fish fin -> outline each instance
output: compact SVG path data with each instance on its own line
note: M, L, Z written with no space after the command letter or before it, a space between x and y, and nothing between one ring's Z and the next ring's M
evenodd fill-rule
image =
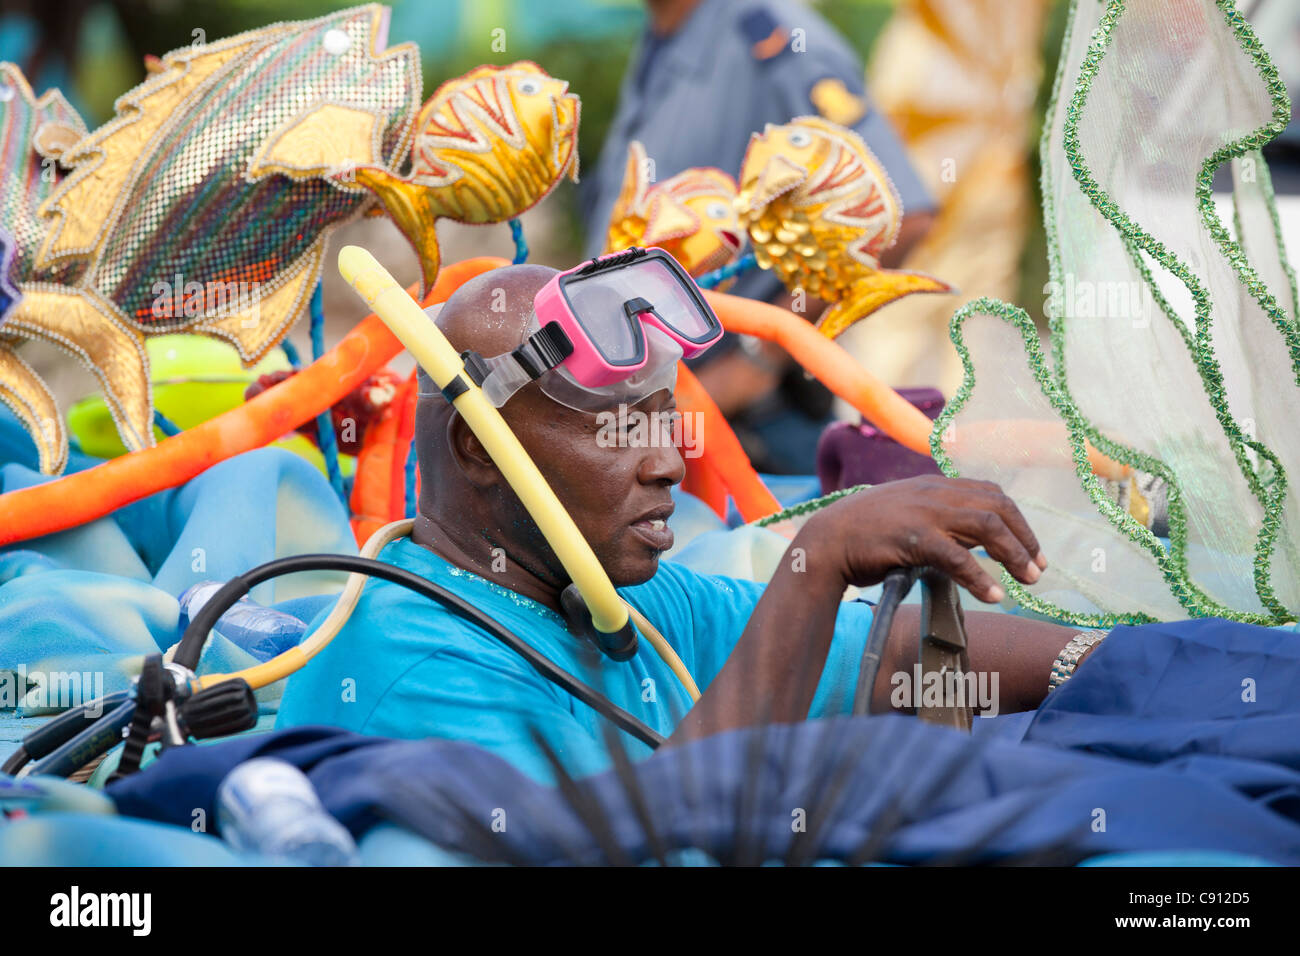
M659 193L651 200L643 241L646 246L658 246L665 242L693 235L701 226L700 220L691 210L671 195Z
M30 434L38 452L39 470L47 474L59 474L66 465L68 453L68 439L56 401L45 382L13 349L14 342L0 340L0 403L8 406Z
M618 195L611 210L606 233L604 252L614 252L642 242L640 232L646 216L645 200L648 189L648 175L647 160L644 148L639 141L633 140L629 145L625 171Z
M822 314L817 323L818 330L828 338L834 339L850 327L896 299L915 293L946 293L955 291L950 285L925 274L888 270L878 270L854 284L846 297L835 303Z
M817 329L828 338L834 339L856 321L859 317L850 314L848 300L843 300L831 304L826 308L816 322Z
M133 451L154 445L152 396L144 338L120 318L111 304L93 292L85 289L55 290L45 287L26 286L23 300L6 316L4 330L22 337L45 341L71 354L99 380L108 409L126 448ZM56 455L51 463L60 465Z
M649 189L649 161L643 144L634 139L629 145L628 154L624 177L615 208L621 215L644 214L643 204Z
M64 153L72 149L86 133L72 124L53 121L49 121L39 126L33 139L33 147L43 158L57 161Z
M305 310L319 277L322 259L323 241L318 240L298 261L271 292L259 292L253 301L236 311L217 317L205 317L193 327L192 331L228 341L236 347L245 366L252 365L263 357L269 349L282 340Z
M742 208L749 211L757 210L769 204L807 179L809 172L781 154L776 154L767 162L754 180L743 189L739 201Z
M376 130L383 124L376 111L329 103L315 105L288 120L264 142L249 164L248 176L258 178L277 173L296 179L342 175L345 180L355 166L373 166L381 161L375 152Z
M421 266L423 293L432 287L440 269L440 251L436 230L436 219L442 214L433 204L434 190L399 178L379 167L358 167L354 172L355 181L373 193L416 252Z

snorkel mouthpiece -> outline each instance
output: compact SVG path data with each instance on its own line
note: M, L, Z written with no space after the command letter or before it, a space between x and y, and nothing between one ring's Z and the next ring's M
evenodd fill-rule
M570 584L561 593L561 605L570 631L577 636L590 640L607 656L617 662L624 662L635 656L637 649L637 634L630 619L617 633L602 633L594 627L590 612L575 584Z
M585 538L508 425L465 368L465 364L440 329L368 251L355 245L342 248L337 259L340 274L361 296L443 392L474 433L539 528L560 561L590 612L598 646L621 661L634 654L636 637L626 607Z

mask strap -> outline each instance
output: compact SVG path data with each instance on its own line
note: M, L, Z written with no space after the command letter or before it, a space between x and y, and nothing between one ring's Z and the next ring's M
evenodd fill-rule
M466 372L494 406L500 408L522 387L559 365L573 353L574 348L571 340L559 323L548 323L528 336L523 343L508 353L485 359L475 351L467 351L461 354Z

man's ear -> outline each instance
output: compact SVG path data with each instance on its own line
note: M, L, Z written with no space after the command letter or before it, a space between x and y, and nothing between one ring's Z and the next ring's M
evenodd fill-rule
M501 475L498 469L473 431L459 413L453 411L447 422L447 447L451 449L456 463L471 484L478 488L492 487L500 482Z

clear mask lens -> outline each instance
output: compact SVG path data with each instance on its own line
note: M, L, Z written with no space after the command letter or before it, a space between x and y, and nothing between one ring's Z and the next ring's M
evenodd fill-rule
M562 365L542 375L538 380L543 393L552 400L579 411L596 412L612 409L620 405L634 405L658 391L665 389L671 391L675 388L678 362L683 354L681 347L666 334L650 326L644 326L648 353L647 362L643 368L627 378L605 386L591 388L580 384ZM530 322L530 332L535 327Z
M697 342L707 338L711 330L710 324L682 280L662 258L650 257L625 266L569 279L563 284L563 292L572 311L588 337L597 347L605 360L614 366L634 364L639 357L639 342L632 318L627 315L626 303L639 299L648 301L662 324L688 340Z

